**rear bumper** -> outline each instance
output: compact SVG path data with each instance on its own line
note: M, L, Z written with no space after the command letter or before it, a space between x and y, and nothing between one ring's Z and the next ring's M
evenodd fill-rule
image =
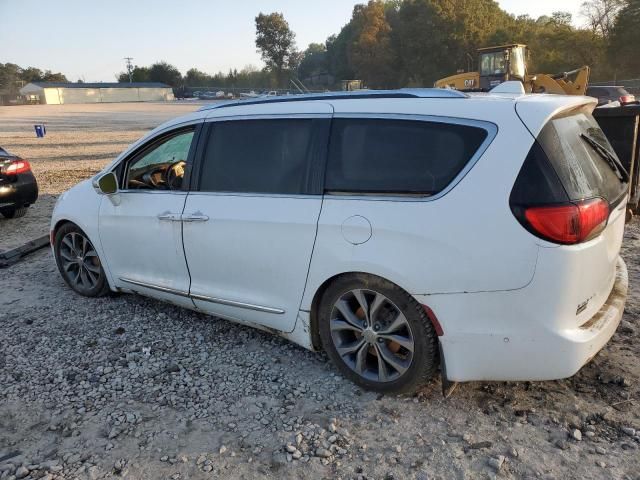
M495 380L550 380L570 377L599 352L611 338L618 326L622 317L628 289L628 275L625 262L618 257L613 287L605 303L586 323L569 327L567 318L535 318L536 307L527 302L526 289L512 292L454 295L450 298L418 297L418 301L431 306L444 326L444 335L440 337L448 379L452 381ZM453 322L447 327L447 315L467 315L467 322ZM474 324L474 313L478 319Z
M21 207L34 204L38 197L38 186L34 175L31 172L19 174L16 180L11 182L0 180L0 208L5 207Z

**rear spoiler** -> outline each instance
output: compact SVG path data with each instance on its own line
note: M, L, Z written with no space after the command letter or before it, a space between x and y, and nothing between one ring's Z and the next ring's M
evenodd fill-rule
M517 98L515 109L518 116L534 137L538 136L540 132L547 122L553 118L569 112L573 110L581 110L590 113L594 110L597 105L597 101L595 98L583 96L570 96L550 94L532 94Z

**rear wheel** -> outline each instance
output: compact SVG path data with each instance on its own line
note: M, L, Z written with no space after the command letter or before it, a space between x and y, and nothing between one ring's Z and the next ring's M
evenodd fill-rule
M84 232L75 225L68 223L59 228L55 235L54 244L55 259L59 270L66 283L75 291L83 296L92 297L104 296L110 291L106 277L96 250Z
M413 297L397 286L378 277L362 274L339 277L323 294L319 308L319 329L323 346L334 363L345 376L363 388L381 392L402 393L413 391L425 383L435 374L438 363L437 346L437 335L423 308Z
M0 213L7 219L13 219L23 217L26 213L28 207L7 207L0 209Z

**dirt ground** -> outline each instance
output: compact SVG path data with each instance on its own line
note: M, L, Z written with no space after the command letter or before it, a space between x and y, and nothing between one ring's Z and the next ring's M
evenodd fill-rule
M137 296L120 295L94 300L71 293L58 274L49 250L42 250L0 273L0 479L201 479L215 478L334 479L611 479L640 480L640 323L640 221L629 223L622 252L629 269L630 290L623 322L609 344L573 378L549 382L473 382L460 385L449 399L442 399L437 378L412 397L374 395L356 387L337 373L324 354L309 352L268 334ZM168 118L198 107L190 103L83 106L11 107L0 109L0 144L32 161L44 195L23 220L0 222L0 249L48 230L48 216L57 195L81 179L91 175L144 132ZM35 140L32 123L47 122L47 138Z

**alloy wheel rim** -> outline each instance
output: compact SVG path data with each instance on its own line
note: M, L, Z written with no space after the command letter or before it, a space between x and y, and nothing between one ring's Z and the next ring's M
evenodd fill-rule
M90 241L82 234L75 232L70 232L64 236L61 242L59 251L63 272L67 279L77 288L81 290L90 290L96 287L100 279L101 273L100 263L98 255Z
M346 291L333 305L330 320L330 330L333 343L344 363L355 373L368 380L384 383L394 381L403 375L410 367L415 349L414 337L408 321L403 313L390 299L378 292L364 289Z

